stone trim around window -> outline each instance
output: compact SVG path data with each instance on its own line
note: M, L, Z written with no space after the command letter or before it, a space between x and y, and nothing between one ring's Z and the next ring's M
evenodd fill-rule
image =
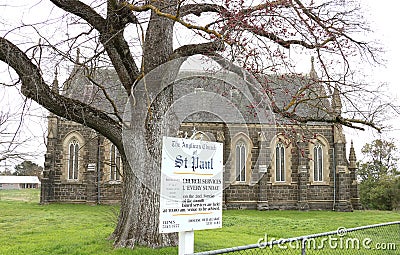
M115 178L117 177L115 173L114 172L114 176L112 176L112 167L117 167L113 163L111 158L113 154L112 152L112 148L115 148L114 153L116 149L116 151L118 151L112 143L107 139L106 138L103 144L104 150L104 158L103 175L102 180L110 184L118 184L122 182L123 168L122 160L120 157L119 162L119 168L121 172L120 171L121 174L119 179Z
M289 139L287 139L284 135L280 134L277 134L272 140L270 145L272 155L270 168L271 180L272 185L291 185L292 179L291 175L292 173L292 160L291 162L292 156L292 144ZM282 148L284 148L284 168L285 172L283 181L280 181L276 180L276 148L278 145Z
M251 175L251 167L252 163L251 161L252 157L252 153L251 153L253 146L253 144L250 138L245 134L240 132L233 137L231 143L231 163L230 161L231 169L231 174L230 183L233 185L241 185L245 184L248 185L250 181ZM236 146L241 144L243 145L245 149L245 153L244 158L245 168L244 179L240 180L237 180L237 171L236 167L237 163L236 161L238 156L236 150Z
M61 177L60 177L62 182L72 183L70 182L76 183L81 181L83 176L82 177L84 170L84 162L83 160L85 156L85 152L82 148L85 143L85 141L83 137L79 132L75 131L73 131L66 135L66 136L63 140L62 146L63 150L62 171ZM69 175L70 145L74 143L76 143L79 147L77 162L77 178L69 178Z
M330 157L329 152L330 148L328 140L325 137L321 135L317 135L316 138L311 141L310 142L308 146L309 147L310 159L309 163L310 171L310 178L309 180L311 185L329 185L330 180L329 176L330 168ZM322 180L316 180L314 174L314 165L319 163L319 160L315 158L314 148L321 148L322 150Z

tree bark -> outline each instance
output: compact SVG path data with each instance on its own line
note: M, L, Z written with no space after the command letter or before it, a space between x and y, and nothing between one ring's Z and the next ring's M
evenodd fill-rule
M111 237L114 241L114 246L132 248L136 245L145 246L155 248L170 246L176 246L178 243L178 239L176 233L166 234L158 234L158 227L159 203L159 194L142 183L142 181L136 177L125 157L123 161L125 168L123 187L123 196L118 223ZM143 166L147 160L143 159L143 164L139 163L138 165ZM146 171L152 171L151 167L146 167ZM142 151L138 153L142 156Z
M161 146L162 136L174 133L172 126L175 126L163 115L170 107L172 100L172 88L168 86L175 76L182 61L175 60L171 68L161 66L143 78L142 82L135 88L133 104L127 104L133 108L125 109L124 120L132 125L123 130L125 174L121 210L118 224L112 236L116 247L133 247L138 244L155 248L169 246L175 246L179 243L177 233L159 234L159 204L161 176Z
M132 126L124 132L124 150L126 154L125 167L126 165L121 212L118 224L112 236L116 247L131 247L138 245L153 247L177 246L178 242L178 237L176 233L166 234L159 234L159 203L161 174L160 170L161 164L161 144L163 132L166 126L161 126L164 114L168 109L172 101L172 88L163 88L176 73L172 70L158 69L149 75L151 71L167 62L173 51L173 21L160 17L152 11L146 34L143 48L142 71L147 75L134 91L134 104L130 111L128 119ZM168 2L161 1L152 3L166 12L173 13L176 5L173 1ZM179 69L179 65L174 67Z

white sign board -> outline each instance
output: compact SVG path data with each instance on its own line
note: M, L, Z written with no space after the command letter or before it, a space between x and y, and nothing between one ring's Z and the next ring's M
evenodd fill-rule
M223 143L168 137L163 137L162 152L161 175L160 210L160 214L159 233L166 233L218 228L222 227L222 203L223 181Z

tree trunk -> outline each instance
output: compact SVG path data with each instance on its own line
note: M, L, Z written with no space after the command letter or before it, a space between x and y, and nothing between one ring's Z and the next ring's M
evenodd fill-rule
M120 214L118 224L114 232L112 237L115 241L115 247L132 247L138 245L156 248L156 247L175 246L178 244L178 238L176 233L168 234L159 234L159 205L161 168L161 142L163 133L168 132L161 124L164 112L168 109L171 101L171 88L163 90L151 107L147 107L147 98L145 90L135 93L136 103L132 112L131 118L132 128L124 130L123 134L124 150L127 155L123 157L124 169L124 177L123 196Z
M123 161L125 167L124 174L123 199L118 224L112 236L115 247L133 247L137 245L152 247L176 246L178 242L178 237L176 233L166 234L159 234L159 213L161 145L163 132L166 131L165 126L161 127L164 114L171 104L172 98L172 88L162 88L176 73L160 68L151 75L146 75L135 89L134 96L135 100L126 111L124 118L131 126L123 131L124 154ZM160 17L152 12L147 30L144 44L143 71L148 74L157 67L167 62L173 51L173 28L174 22ZM176 5L171 2L158 1L153 3L164 11L174 13Z
M114 247L123 247L132 248L136 245L151 247L153 248L169 246L177 246L178 240L176 233L168 234L158 234L158 227L159 203L159 194L145 185L135 176L134 172L130 170L129 163L124 159L125 170L123 192L123 196L118 224L111 238L114 238Z
M172 122L177 119L165 115L172 102L172 87L169 86L175 78L184 59L180 59L157 68L143 78L134 91L134 98L125 110L124 119L129 126L123 130L124 155L123 160L125 169L122 205L118 224L112 236L116 247L132 247L139 245L153 247L178 246L178 237L177 233L165 234L159 234L159 203L161 176L161 147L162 136L176 134L176 129L180 124Z

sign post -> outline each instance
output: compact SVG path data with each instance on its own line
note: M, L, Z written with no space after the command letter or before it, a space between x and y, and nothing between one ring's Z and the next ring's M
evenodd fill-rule
M159 229L160 233L166 233L179 232L179 254L188 254L193 253L194 237L194 230L221 228L222 224L223 160L223 144L221 143L170 137L163 137L161 172L160 207L160 212Z
M180 232L179 233L179 240L178 255L193 254L194 252L194 231L182 231Z

